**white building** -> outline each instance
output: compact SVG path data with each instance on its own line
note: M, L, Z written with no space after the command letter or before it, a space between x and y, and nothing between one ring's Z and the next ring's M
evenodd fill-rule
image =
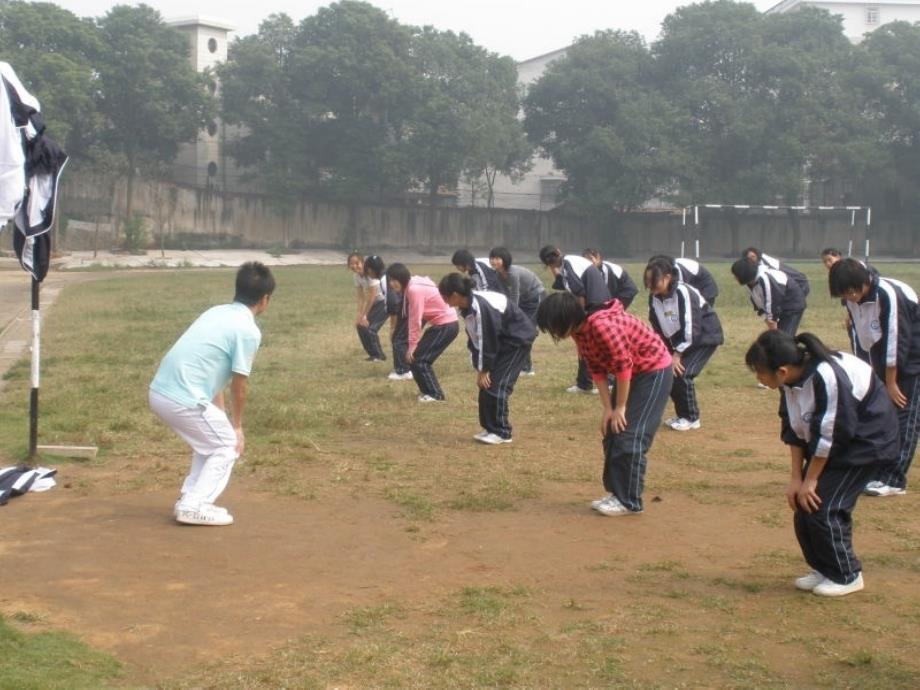
M494 207L499 208L509 208L539 210L549 210L557 205L557 193L565 178L564 174L554 168L551 160L535 154L532 168L521 181L514 183L509 177L497 176L494 185ZM566 54L566 47L518 63L518 84L524 94L529 86L541 77L550 63ZM487 206L487 195L481 189L474 194L469 183L461 182L458 192L458 206Z
M197 142L182 145L174 163L174 180L179 183L201 188L213 188L228 189L228 180L235 181L238 175L231 159L224 155L222 143L226 136L226 127L216 118L200 131ZM229 38L228 34L236 29L223 21L196 16L165 20L167 25L180 31L188 37L191 46L190 59L195 69L200 72L211 70L227 59ZM209 86L212 96L217 94L219 85L215 79Z
M765 14L785 13L797 10L806 5L827 10L830 14L842 16L844 35L854 42L860 42L866 33L873 31L882 25L895 21L905 21L911 23L920 21L920 2L905 0L889 0L885 2L867 2L863 0L785 0L766 10Z

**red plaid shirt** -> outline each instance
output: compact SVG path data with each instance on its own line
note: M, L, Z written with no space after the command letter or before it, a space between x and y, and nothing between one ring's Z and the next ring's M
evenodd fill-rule
M611 300L603 308L589 315L578 333L573 334L580 356L585 360L594 381L605 381L609 373L622 380L631 379L636 375L658 370L671 365L671 356L664 342L650 327L634 316L625 312L623 305L617 300Z

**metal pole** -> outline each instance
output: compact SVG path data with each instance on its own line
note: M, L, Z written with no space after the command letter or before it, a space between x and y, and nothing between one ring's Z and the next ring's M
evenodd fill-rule
M30 408L29 458L35 458L37 454L38 420L38 405L40 361L40 337L41 323L39 305L40 282L32 276L31 293L32 323L31 381Z
M686 223L687 209L685 206L682 210L682 225L681 244L680 257L683 258L685 257L685 249L686 227Z
M865 247L865 260L868 264L870 253L870 239L871 217L871 207L867 207L866 222Z
M700 242L699 237L700 233L699 220L699 207L695 205L694 210L695 240L695 258L699 261L700 251Z

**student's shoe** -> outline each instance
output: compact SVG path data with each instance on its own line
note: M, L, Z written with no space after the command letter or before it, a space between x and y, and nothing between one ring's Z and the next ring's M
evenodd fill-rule
M211 526L224 526L233 524L233 517L224 509L219 510L214 506L205 504L201 506L196 510L188 510L180 509L176 515L176 521L183 524Z
M495 433L487 432L484 434L475 436L476 440L482 443L493 445L497 445L505 443L512 443L512 438L504 438Z
M483 430L478 433L473 435L473 439L478 441L479 440L483 437L489 434L489 432L485 430Z
M813 569L811 572L804 576L800 577L795 580L795 587L800 590L805 591L813 591L815 587L824 582L826 579L821 573Z
M594 510L605 516L609 516L613 517L617 516L634 515L641 513L641 511L631 511L616 498L612 496L599 504Z
M871 481L865 486L864 493L871 496L882 497L886 496L903 495L907 493L906 488L895 487L879 481Z
M402 374L393 371L388 374L387 378L392 381L413 380L413 375L411 371L408 371Z
M529 377L535 376L535 372L532 368L531 370L526 370L522 371L520 375L523 376L531 376Z
M418 395L418 402L423 403L443 402L443 401L426 394Z
M597 388L585 389L580 387L576 385L572 385L565 390L569 393L580 394L597 394Z
M756 384L758 389L767 390L769 390L769 387L759 382Z
M680 419L678 416L673 416L665 419L663 422L664 425L669 427L674 423Z
M180 498L175 504L173 513L175 517L181 512L196 512L197 509L182 504L182 499ZM229 511L225 508L214 504L203 504L204 508L212 510L229 515Z
M692 421L685 418L679 418L667 426L674 430L682 432L701 428L701 423L699 419Z
M610 500L615 498L614 494L610 493L601 498L591 502L591 508L596 511L600 505Z
M817 585L812 591L814 595L829 597L838 597L847 595L864 589L864 583L861 571L855 580L848 584L840 584L826 578L823 582Z

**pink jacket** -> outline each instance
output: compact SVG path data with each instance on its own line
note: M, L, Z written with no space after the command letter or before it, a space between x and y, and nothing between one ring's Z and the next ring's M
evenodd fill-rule
M456 322L458 318L454 309L445 303L433 281L429 277L412 276L405 291L405 300L408 324L408 353L414 352L422 333L423 323L438 326Z

